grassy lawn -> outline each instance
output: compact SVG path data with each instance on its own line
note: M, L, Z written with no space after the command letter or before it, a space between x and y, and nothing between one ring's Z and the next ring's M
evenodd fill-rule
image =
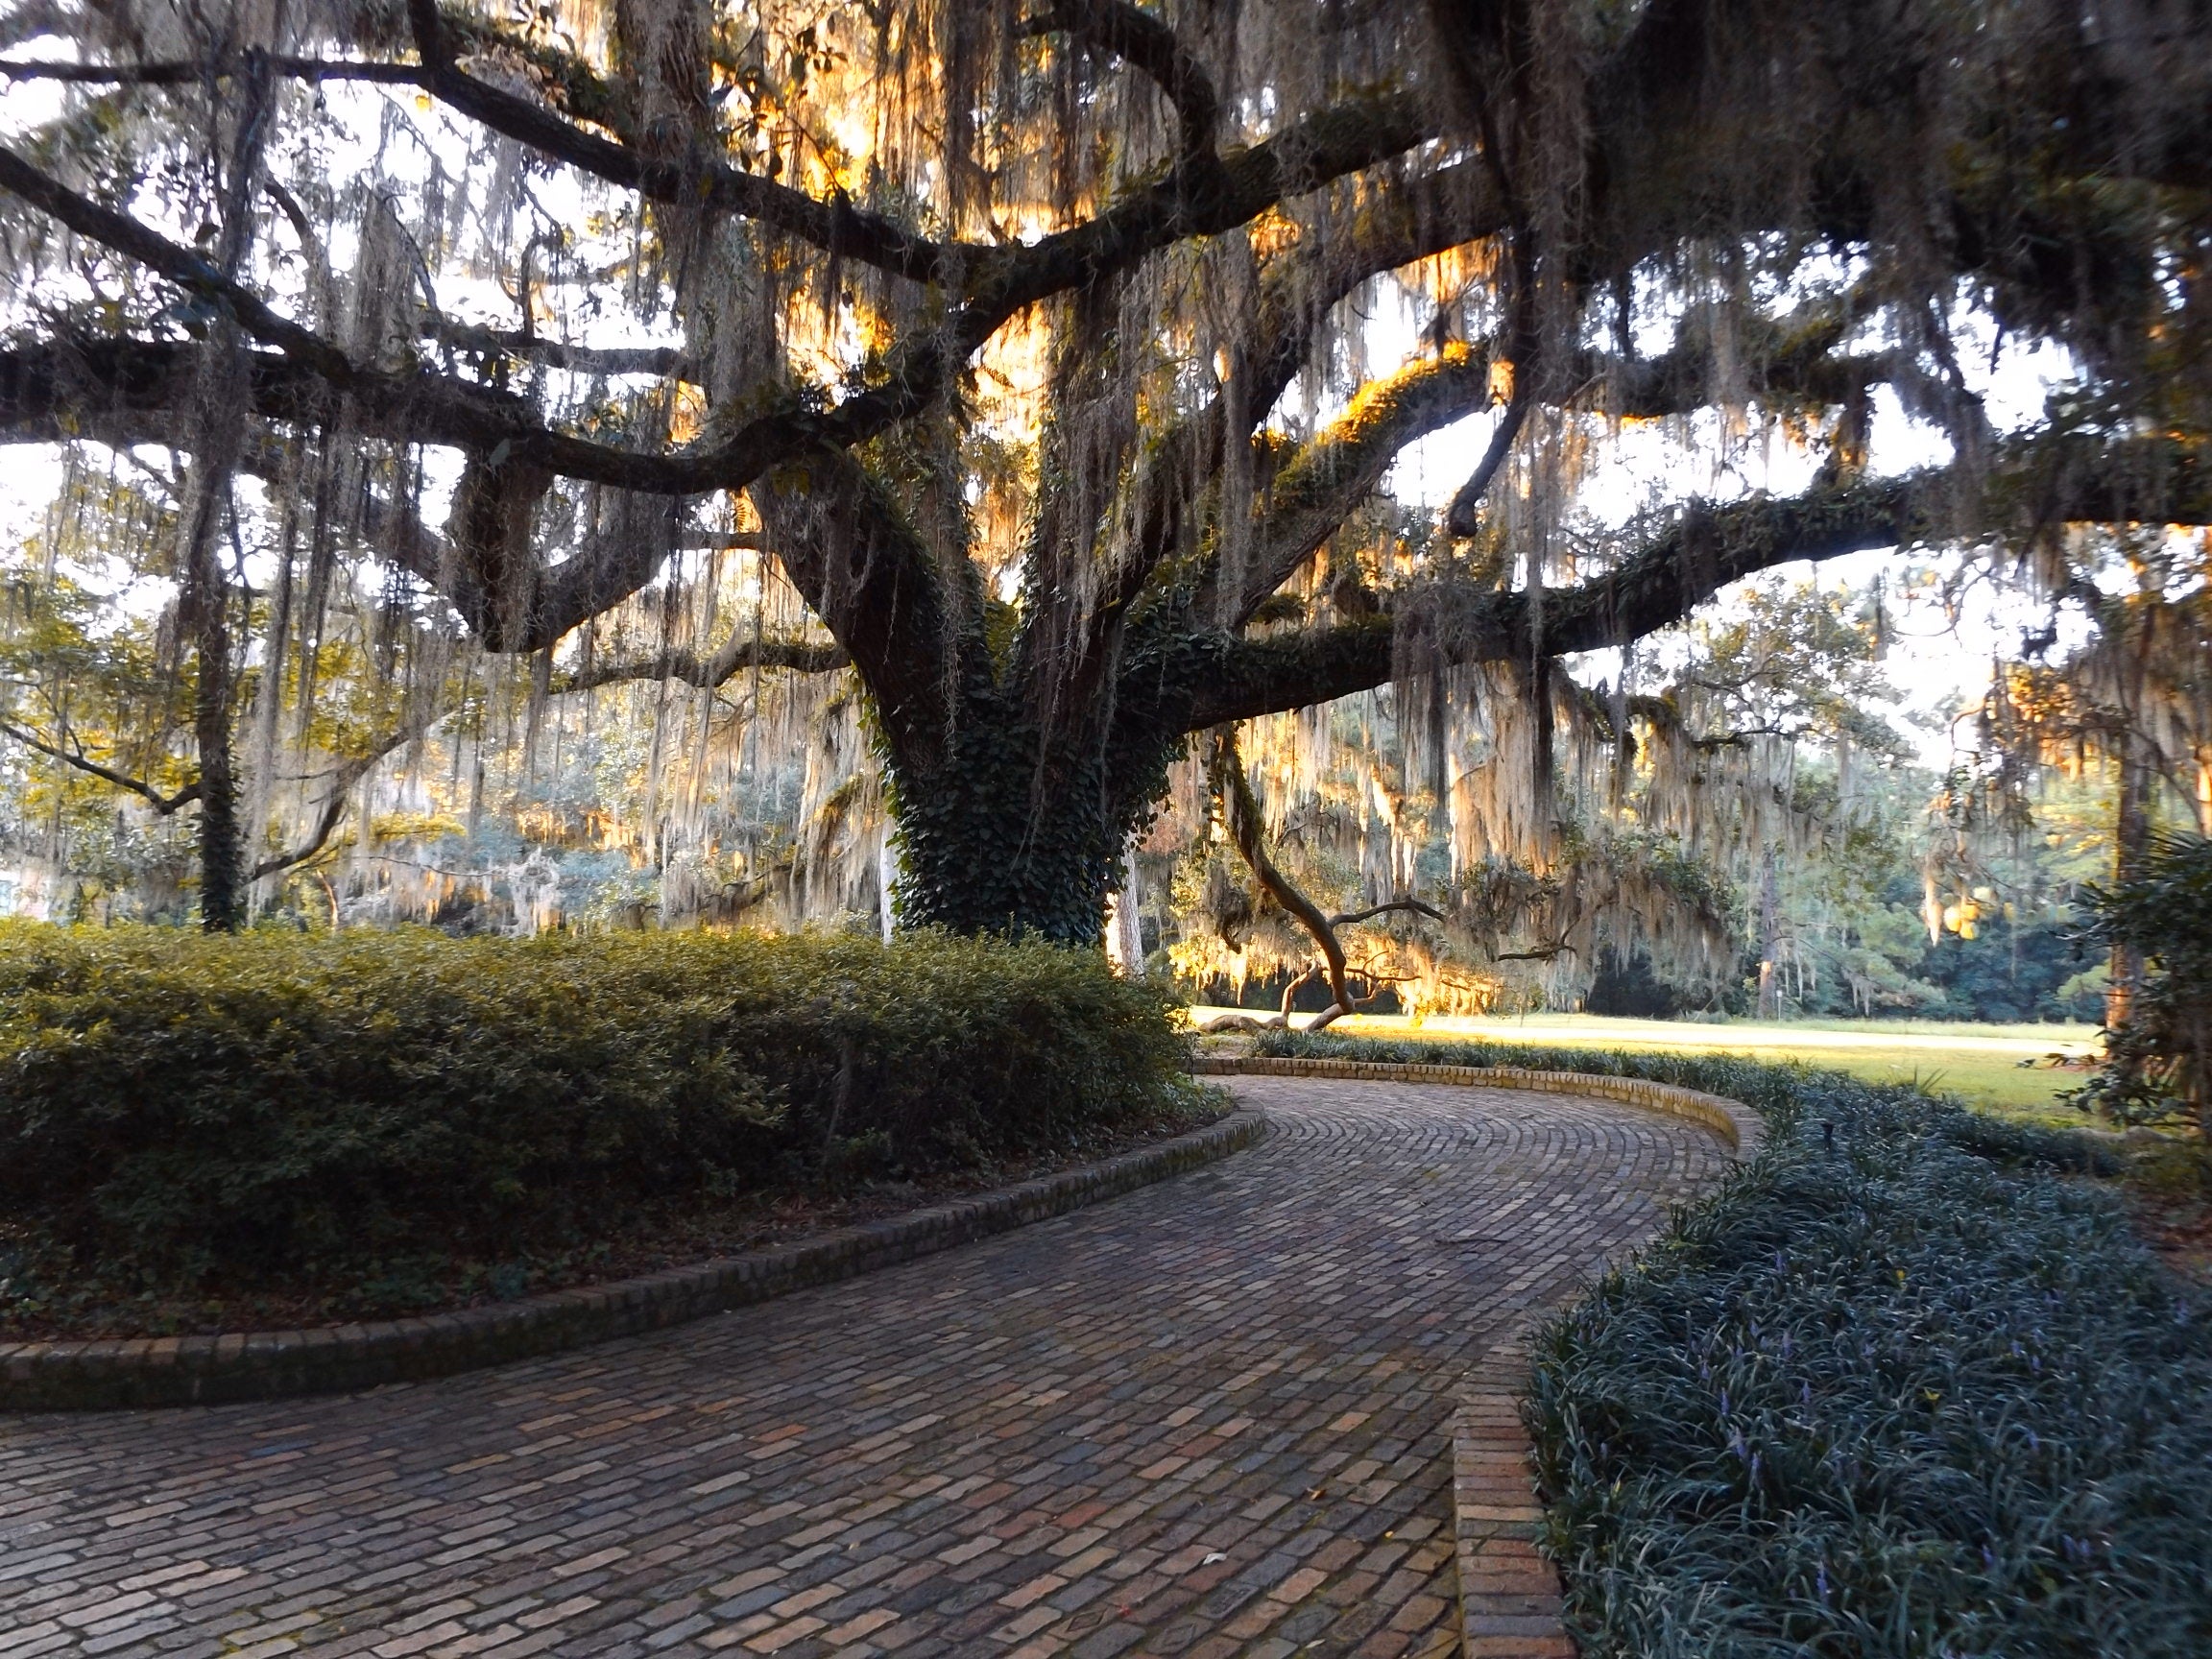
M2097 1052L2098 1028L2080 1024L1985 1024L1930 1022L1698 1022L1610 1018L1571 1014L1535 1014L1517 1018L1434 1017L1415 1024L1405 1016L1354 1016L1332 1027L1348 1035L1546 1044L1558 1046L1739 1056L1771 1062L1800 1062L1879 1083L1917 1082L2006 1116L2076 1127L2084 1120L2055 1097L2081 1081L2081 1072L2022 1064L2044 1061L2055 1052L2080 1056ZM1190 1010L1197 1022L1238 1010L1200 1008Z

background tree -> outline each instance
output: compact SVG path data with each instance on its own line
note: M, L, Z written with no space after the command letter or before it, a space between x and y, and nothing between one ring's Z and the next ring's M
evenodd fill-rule
M552 698L626 678L704 691L774 667L856 676L898 823L901 902L912 920L1087 940L1190 733L1389 685L1431 709L1446 750L1455 709L1518 709L1474 837L1557 864L1560 709L1582 704L1576 654L1625 647L1764 567L1885 545L1952 546L2055 575L2041 550L2080 523L2193 523L2205 517L2202 284L2212 36L2192 2L1807 8L1752 0L1515 0L1429 7L1178 4L581 5L516 19L435 5L76 11L62 0L9 12L12 79L60 91L1 152L17 338L0 359L0 436L189 456L175 581L194 657L204 917L224 925L227 680L239 582L209 559L244 491L279 528L269 562L287 650L315 633L334 567L380 571L397 602L437 613L383 668L407 684L462 631L472 654L526 663L522 746ZM1623 523L1586 506L1609 446L1646 421L1709 455L1765 430L1807 446L1792 493L1666 499ZM1992 427L1960 349L1993 332L2065 353L2080 384L2065 410L2017 432ZM1470 416L1490 424L1482 459L1439 516L1394 512L1377 493L1407 445ZM1868 443L1893 404L1949 459L1884 472ZM757 551L805 608L797 630L765 582L685 551ZM598 633L658 616L654 646L610 661ZM1395 344L1371 320L1387 303L1411 324ZM1617 684L1613 741L1632 728Z
M2145 971L2132 1018L2114 1026L2105 1067L2078 1095L2080 1104L2129 1123L2179 1118L2204 1137L2212 1137L2212 839L2188 835L2154 836L2129 864L2125 878L2093 893L2092 935L2109 944L2128 947Z

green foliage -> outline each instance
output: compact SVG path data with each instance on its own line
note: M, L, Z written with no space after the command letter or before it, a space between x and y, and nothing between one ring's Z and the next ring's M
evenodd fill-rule
M1928 983L1943 991L1946 1007L1967 1017L1994 1022L2035 1021L2102 1021L2102 987L2078 985L2096 965L2077 941L2075 925L2056 917L2045 917L2015 925L2000 920L1969 939L1949 932L1924 955L1919 969Z
M1032 935L1076 945L1094 944L1099 936L1105 896L1114 884L1125 830L1107 809L1101 766L1094 756L1067 762L1074 777L1055 779L1046 794L1039 794L1046 773L1034 729L1017 720L983 718L965 724L949 746L950 753L928 772L892 770L903 882L900 895L902 920L910 926L935 926L967 935ZM975 699L970 707L986 703L997 713L999 700Z
M1945 779L1917 768L1852 765L1847 802L1834 759L1802 760L1793 804L1828 828L1822 841L1783 861L1778 893L1785 1010L1793 1016L1961 1019L1994 1022L2097 1020L2102 1008L2100 990L2080 976L2092 964L2075 943L2075 902L2083 882L2110 863L2110 846L2088 825L2110 822L2108 790L2049 778L2040 784L2032 818L1991 823L1971 774L1961 770ZM1931 879L1938 907L1970 907L1931 943L1924 907ZM1931 796L1945 812L1931 814Z
M2109 1159L2080 1138L2001 1123L1908 1090L1746 1062L1514 1050L1495 1061L1653 1075L1746 1099L1768 1118L1769 1148L1629 1270L1615 1273L1539 1338L1530 1409L1553 1551L1567 1572L1570 1621L1591 1659L1782 1659L1786 1655L2194 1655L2212 1649L2212 1591L2200 1565L2212 1548L2212 1318L2165 1279L2108 1196L2062 1175ZM1373 1044L1355 1050L1375 1058L1411 1046Z
M2076 1096L2077 1103L2125 1122L2152 1122L2186 1116L2203 1129L2212 1111L2212 838L2176 835L2158 838L2138 869L2110 887L2089 889L2092 921L2084 932L2086 942L2128 948L2142 956L2146 971L2123 1025L2108 1034L2106 1066Z
M1770 1157L1695 1214L1639 1268L1611 1278L1542 1339L1532 1410L1555 1551L1569 1569L1574 1621L1593 1655L2198 1654L2212 1641L2212 1599L2200 1567L2212 1528L2200 1473L2212 1452L2212 1321L2175 1295L2110 1200L2033 1166L2066 1156L2062 1140L1954 1113L1900 1090L1803 1083Z
M1183 1098L1182 1051L1157 987L1117 979L1094 953L915 934L887 947L857 937L675 934L462 940L424 931L209 939L163 930L72 931L13 925L0 934L0 1220L107 1272L125 1266L158 1284L242 1286L337 1276L414 1251L484 1259L612 1237L638 1207L727 1196L795 1175L925 1172L1062 1145L1080 1128L1155 1114Z
M1677 696L1723 733L1845 738L1878 759L1902 760L1908 746L1893 725L1876 710L1899 701L1880 668L1883 644L1882 600L1878 589L1862 593L1823 587L1814 580L1790 584L1768 579L1746 588L1734 614L1702 622L1695 628L1696 655L1684 670Z

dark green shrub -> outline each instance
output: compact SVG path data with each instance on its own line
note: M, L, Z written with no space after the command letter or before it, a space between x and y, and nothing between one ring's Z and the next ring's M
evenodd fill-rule
M1769 1147L1627 1271L1616 1272L1539 1335L1528 1412L1554 1552L1566 1575L1569 1621L1590 1659L1779 1659L1789 1656L2204 1655L2212 1646L2212 1316L2159 1270L2108 1193L2060 1172L2109 1162L2086 1138L2006 1124L1904 1089L1739 1060L1482 1046L1493 1063L1647 1075L1745 1099L1767 1116ZM1276 1039L1277 1048L1411 1059L1405 1046ZM1468 1045L1422 1045L1421 1060L1469 1062Z
M924 1172L1061 1145L1078 1129L1156 1113L1183 1099L1182 1050L1157 988L1115 978L1094 953L909 934L888 948L866 938L670 935L460 941L426 931L209 938L167 930L70 931L22 926L0 928L0 1219L84 1261L131 1264L153 1279L237 1286L329 1275L412 1252L493 1258L604 1237L637 1207L732 1195L778 1179Z

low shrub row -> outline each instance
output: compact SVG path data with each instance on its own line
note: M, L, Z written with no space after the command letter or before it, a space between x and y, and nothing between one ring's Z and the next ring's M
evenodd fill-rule
M1182 1109L1190 1090L1162 991L1114 976L1094 953L911 934L889 946L859 938L657 934L528 940L454 939L424 931L207 938L168 930L71 931L17 925L0 928L0 1218L16 1253L43 1251L163 1285L246 1286L330 1279L414 1252L494 1260L609 1236L638 1208L725 1198L791 1179L919 1175L1042 1152L1094 1127Z
M1541 1334L1528 1410L1572 1626L1591 1657L1779 1659L1784 1655L2202 1655L2212 1642L2212 1315L2135 1240L2113 1195L2079 1176L2115 1162L2090 1140L2006 1125L1908 1089L1744 1061L1443 1045L1359 1044L1275 1037L1273 1050L1647 1075L1744 1099L1769 1118L1767 1152Z

